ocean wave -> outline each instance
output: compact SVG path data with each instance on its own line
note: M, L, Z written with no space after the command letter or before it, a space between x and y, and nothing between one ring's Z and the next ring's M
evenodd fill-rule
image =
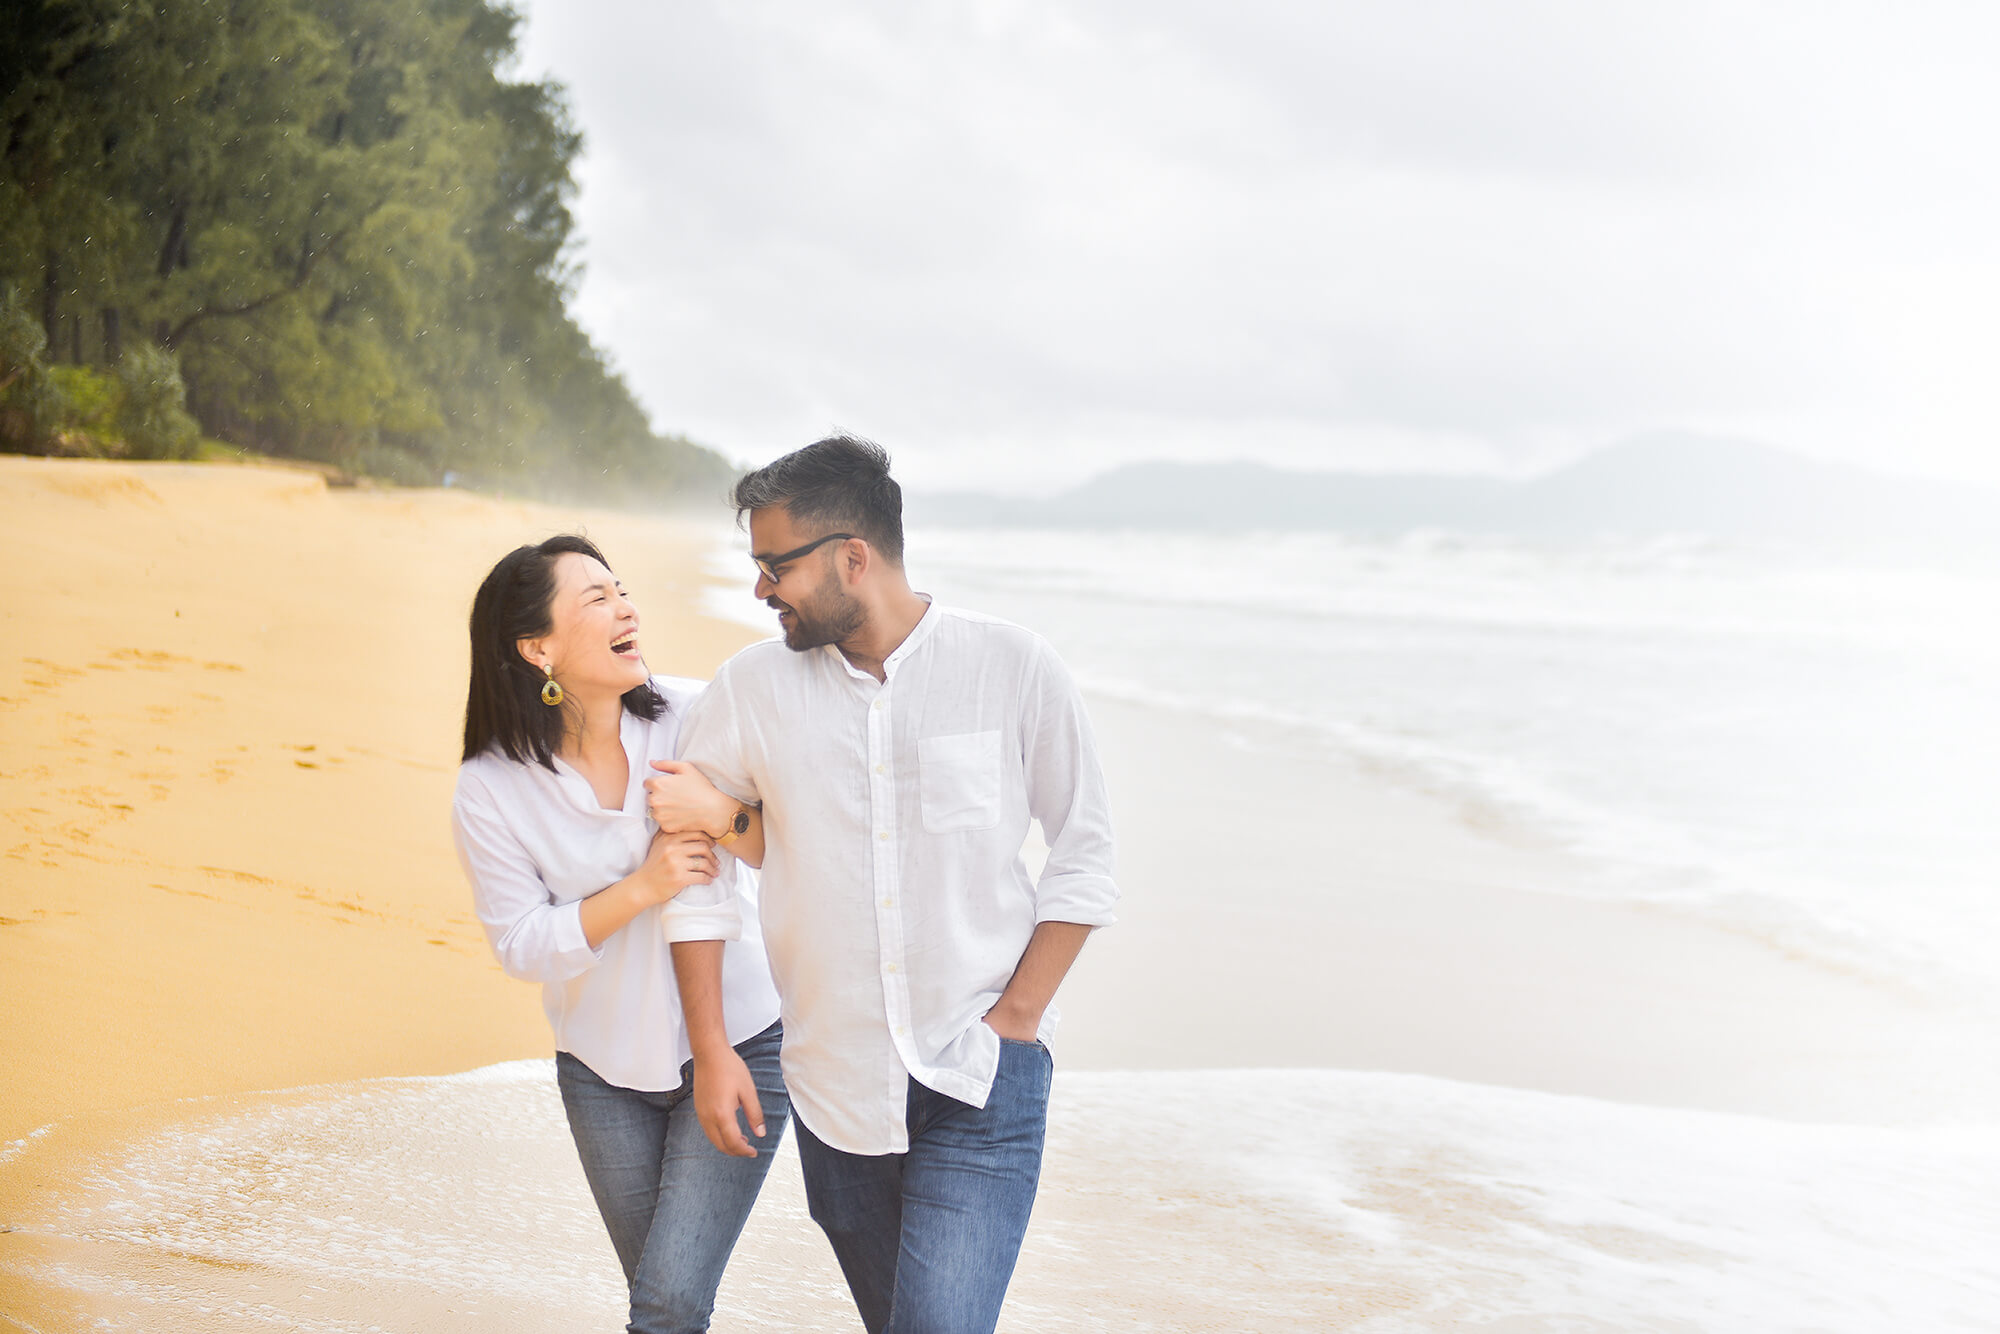
M1108 533L991 533L973 530L937 534L913 549L912 562L969 591L1117 600L1142 605L1332 621L1365 619L1548 632L1815 639L1867 646L1890 640L1901 649L1949 644L1955 653L1976 652L1981 662L2000 663L2000 582L1990 572L1821 565L1775 550L1672 537L1560 547L1422 531L1391 540L1316 534L1271 535L1260 538Z

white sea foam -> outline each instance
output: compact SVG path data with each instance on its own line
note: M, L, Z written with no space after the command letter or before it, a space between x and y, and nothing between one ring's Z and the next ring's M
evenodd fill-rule
M55 1127L51 1124L39 1127L22 1138L0 1146L0 1168L5 1166L28 1151L36 1142L50 1134Z
M1407 1076L1320 1071L1216 1071L1059 1075L1041 1199L1004 1330L1440 1330L1965 1331L1990 1329L2000 1298L2000 1127L1907 1131L1801 1126L1735 1116L1641 1108ZM34 1246L5 1251L4 1276L75 1292L108 1331L613 1329L623 1316L617 1270L577 1168L547 1062L517 1062L447 1079L374 1081L238 1101L97 1152L74 1190L39 1216L5 1219ZM836 1271L804 1211L795 1157L784 1151L726 1282L717 1328L845 1330L854 1326Z
M1874 641L1883 631L1964 651L1967 615L1994 611L2000 572L1984 566L1951 569L1880 567L1828 559L1795 549L1727 544L1697 535L1556 545L1425 530L1390 539L1314 533L1224 535L968 529L927 531L911 538L915 577L935 574L956 585L1141 602L1192 609L1254 609L1322 619L1390 619L1526 629L1793 636ZM2000 622L1988 622L1971 639L1987 662L2000 661Z

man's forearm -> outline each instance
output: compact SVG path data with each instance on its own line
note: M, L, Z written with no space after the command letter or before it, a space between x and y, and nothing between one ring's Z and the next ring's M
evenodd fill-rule
M1034 1040L1042 1017L1093 928L1079 923L1047 921L1038 924L1003 994L985 1020L1000 1036L1025 1041Z
M674 941L670 947L691 1053L699 1060L706 1054L730 1046L724 1019L721 982L724 941Z
M733 1156L756 1157L756 1150L743 1135L744 1126L760 1140L767 1130L755 1083L742 1057L730 1046L724 1022L721 978L724 941L688 941L672 943L671 950L694 1062L693 1100L698 1120L714 1147Z

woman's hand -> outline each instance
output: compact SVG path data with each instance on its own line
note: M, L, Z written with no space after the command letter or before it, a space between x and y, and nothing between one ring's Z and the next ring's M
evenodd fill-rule
M714 787L699 769L684 761L652 761L652 767L659 772L644 782L649 812L659 829L674 831L698 831L714 838L727 830L737 811L738 803Z
M588 945L595 950L647 908L668 902L690 885L710 883L719 872L719 858L712 841L703 834L655 831L640 867L613 885L579 901L579 922Z
M649 845L645 859L635 876L645 884L659 904L669 901L690 885L710 883L719 872L719 860L712 840L703 834L692 832L670 832L663 829L655 832Z

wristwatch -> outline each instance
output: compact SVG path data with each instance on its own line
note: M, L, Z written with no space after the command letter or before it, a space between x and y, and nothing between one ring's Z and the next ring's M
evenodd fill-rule
M751 820L750 810L740 804L726 829L716 840L718 846L727 847L748 831Z

